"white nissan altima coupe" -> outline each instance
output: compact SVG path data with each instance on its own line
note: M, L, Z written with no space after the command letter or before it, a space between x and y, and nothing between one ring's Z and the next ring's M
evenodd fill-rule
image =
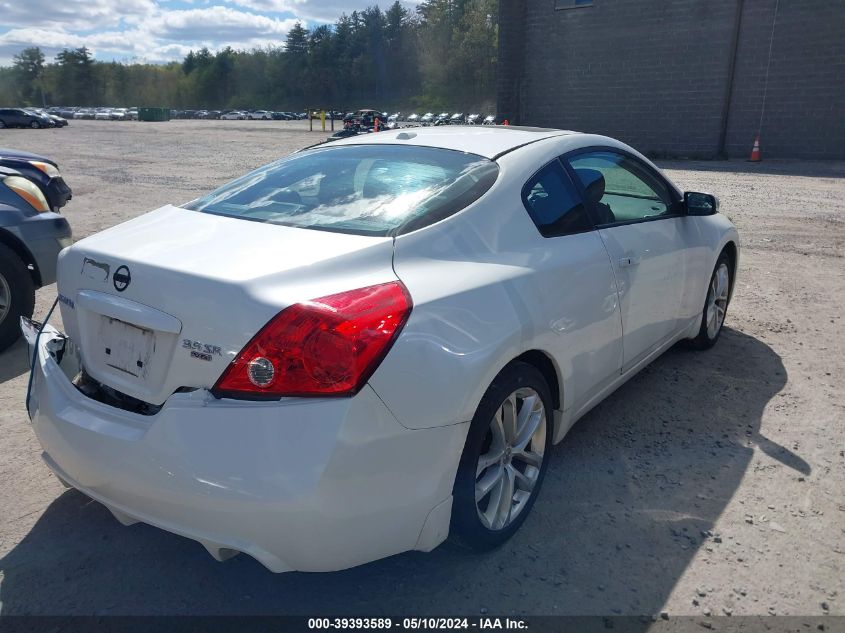
M143 522L198 540L218 560L245 551L273 571L342 569L408 550L430 551L450 535L479 550L500 545L522 525L538 495L552 450L576 420L674 343L686 339L703 349L717 341L733 289L739 254L738 233L709 193L681 192L643 155L611 138L556 130L473 126L417 129L352 137L292 154L180 207L169 205L81 241L61 252L58 274L59 305L66 334L44 324L38 337L24 324L35 351L28 409L47 464L64 483L103 503L122 523Z

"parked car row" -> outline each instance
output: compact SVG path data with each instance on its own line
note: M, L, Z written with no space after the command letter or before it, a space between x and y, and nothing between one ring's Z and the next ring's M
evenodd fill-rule
M466 115L461 112L455 113L443 112L439 114L435 114L430 111L422 115L415 113L408 115L404 120L409 123L425 126L434 125L498 125L504 123L506 119L498 115L488 115L483 117L480 113L473 113Z
M52 116L62 117L66 119L109 120L138 120L138 107L129 108L123 107L118 108L110 107L81 107L53 106L45 110L46 113Z
M32 317L37 288L53 283L55 279L58 252L72 242L71 228L59 210L72 198L72 191L63 178L55 161L45 157L12 149L0 148L0 352L14 343L20 335L20 317Z
M14 127L38 129L64 127L68 125L68 121L64 118L41 109L31 108L0 108L0 128L10 128Z
M114 120L138 120L138 107L128 108L51 107L45 110L30 108L18 108L6 109L17 113L3 116L4 110L0 110L0 127L54 127L67 125L67 119ZM379 118L379 128L395 129L400 123L423 126L436 125L498 125L506 121L496 114L483 116L479 113L443 112L439 114L428 112L421 115L417 113L407 114L367 109L346 113L336 110L325 110L325 118L348 122L363 112L370 113L370 123L364 127L372 127ZM171 109L170 119L270 120L288 120L319 119L323 116L323 111L317 110L302 112L258 110L181 110Z
M234 120L296 120L307 119L307 112L295 112L262 110L170 110L171 119L211 119Z
M401 112L388 113L369 110L380 118L380 123L389 128L398 127L401 122L411 125L427 126L434 125L498 125L506 122L505 118L495 114L484 116L479 113L465 114L461 112L452 113L444 112L437 114L430 112L421 115L417 113L405 114ZM344 116L344 120L348 120L354 117L355 113L350 112Z

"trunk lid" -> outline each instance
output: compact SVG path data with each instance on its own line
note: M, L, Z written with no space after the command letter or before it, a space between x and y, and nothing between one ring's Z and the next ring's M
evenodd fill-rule
M246 343L277 313L291 304L339 292L396 279L392 266L393 240L389 237L369 237L259 223L167 206L80 241L60 254L57 286L66 333L77 343L85 370L94 379L135 398L158 406L179 388L210 388Z

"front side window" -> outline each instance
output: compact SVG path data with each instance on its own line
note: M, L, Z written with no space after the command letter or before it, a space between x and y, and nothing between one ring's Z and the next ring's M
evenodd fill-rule
M318 148L295 154L257 170L183 207L192 210L274 224L374 236L398 235L435 222L461 210L476 200L492 186L498 174L498 166L492 160L473 154L428 147L376 144Z
M573 185L569 177L557 159L544 167L528 181L523 189L523 201L528 212L543 237L553 237L591 230L592 226L580 195Z
M638 161L626 155L609 151L596 151L579 154L569 158L569 163L584 187L586 195L597 215L597 223L604 225L643 220L669 215L673 212L672 197L666 185L652 170Z

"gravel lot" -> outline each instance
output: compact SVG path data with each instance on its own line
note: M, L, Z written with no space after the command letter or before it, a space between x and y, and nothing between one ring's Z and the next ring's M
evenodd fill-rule
M741 231L743 246L738 284L722 340L708 353L672 349L581 421L554 451L545 486L531 516L512 542L488 555L469 555L446 545L429 554L411 553L335 574L272 574L247 556L216 563L199 544L144 525L121 527L102 506L62 487L43 464L24 409L27 367L22 344L0 356L0 613L5 614L423 614L655 614L845 614L845 348L842 337L845 286L845 164L769 161L758 164L731 162L663 162L668 173L682 188L712 190ZM75 194L65 211L78 239L169 202L181 202L286 153L321 140L325 134L308 132L306 122L178 121L157 124L75 121L64 130L2 130L0 145L43 153L58 160ZM39 291L37 315L42 317L56 293L54 285Z

